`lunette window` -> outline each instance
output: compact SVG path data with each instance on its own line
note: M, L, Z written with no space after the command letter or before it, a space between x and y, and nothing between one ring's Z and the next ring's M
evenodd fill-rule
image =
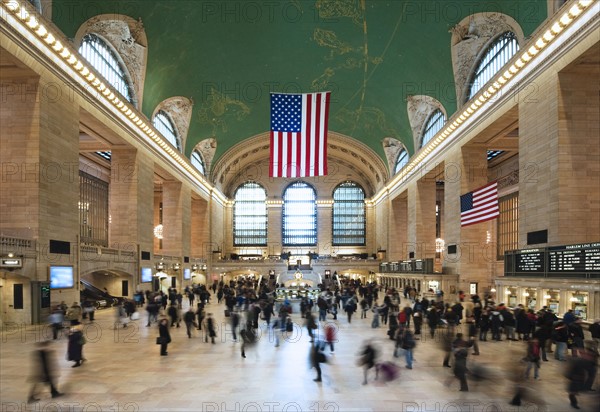
M234 246L267 246L267 224L266 191L262 186L254 182L247 182L238 187L235 193L234 198L235 202L233 211L234 215L233 223L234 229Z
M366 223L365 206L364 200L365 198L364 190L357 184L353 182L346 182L341 184L334 190L333 197L333 229L332 244L338 246L365 246Z
M133 95L132 90L127 78L125 71L119 62L116 54L101 37L95 34L91 33L83 37L79 52L91 65L96 70L103 76L105 80L123 96L128 102L133 102Z
M514 32L505 32L494 41L490 45L483 54L477 65L476 69L474 72L472 80L470 84L469 93L467 100L469 100L477 94L481 90L484 85L492 79L519 50L519 46Z
M283 195L282 232L283 246L315 246L317 243L317 218L316 195L315 189L311 186L304 182L294 182L286 188Z
M445 123L446 119L444 115L440 109L437 109L430 115L427 121L423 130L421 142L421 147L425 146L431 139L433 137L441 130Z
M180 140L177 133L176 129L170 117L165 111L159 110L154 117L153 122L154 127L176 148L181 151L181 147Z

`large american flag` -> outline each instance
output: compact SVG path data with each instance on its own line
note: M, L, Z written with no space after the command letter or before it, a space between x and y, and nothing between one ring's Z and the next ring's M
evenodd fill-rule
M269 173L270 177L296 177L319 176L327 175L327 143L328 115L330 99L330 92L321 92L305 94L285 94L271 93L271 100L270 168Z
M472 192L460 196L461 212L461 226L466 226L494 219L499 216L498 193L496 180Z

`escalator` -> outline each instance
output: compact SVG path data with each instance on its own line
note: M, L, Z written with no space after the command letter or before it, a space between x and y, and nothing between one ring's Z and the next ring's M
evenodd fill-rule
M81 288L80 296L81 302L88 300L93 301L97 309L108 307L112 307L117 305L123 298L113 296L106 292L96 287L86 280L80 280Z

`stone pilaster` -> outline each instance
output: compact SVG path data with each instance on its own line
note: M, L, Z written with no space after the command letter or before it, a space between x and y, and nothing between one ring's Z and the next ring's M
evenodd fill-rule
M146 156L132 148L114 148L111 152L111 166L110 209L111 223L109 227L109 237L111 246L121 249L134 250L137 243L142 251L151 251L153 247L153 215L155 211L153 197L153 164Z
M407 193L403 193L391 201L390 226L390 240L386 260L393 261L403 260L408 258L407 241L408 243L408 204Z
M443 264L445 272L460 274L459 283L459 290L468 291L469 282L477 282L479 291L484 290L491 285L491 266L496 257L495 250L491 250L493 245L487 243L487 234L495 224L495 220L484 222L463 227L460 224L460 196L483 186L488 183L487 174L487 148L477 145L466 145L450 153L446 161L445 174L444 201L444 225L446 249ZM457 253L450 255L446 253L449 245L456 245Z

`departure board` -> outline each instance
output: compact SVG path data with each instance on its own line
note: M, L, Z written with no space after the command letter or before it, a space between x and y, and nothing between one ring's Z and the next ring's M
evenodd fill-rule
M515 273L545 273L545 249L524 249L516 252L514 261L515 267Z
M555 273L588 273L595 272L600 273L600 243L592 243L588 244L582 244L553 247L548 247L548 272Z
M567 245L542 248L537 248L507 251L505 254L504 271L506 276L541 276L546 277L559 276L574 277L581 276L595 278L600 278L600 242L595 242L591 243Z

